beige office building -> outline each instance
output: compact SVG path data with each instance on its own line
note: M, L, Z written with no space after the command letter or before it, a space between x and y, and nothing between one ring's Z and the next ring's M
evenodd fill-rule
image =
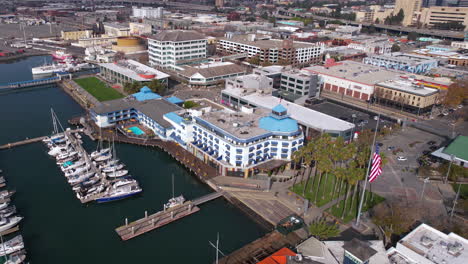
M422 4L422 0L396 0L395 4L394 13L395 15L402 9L404 13L404 18L401 25L406 26L416 24L420 15L421 8Z
M76 31L61 31L61 36L63 40L70 40L75 41L84 38L88 38L92 37L93 31L91 30L78 30Z
M468 23L468 7L459 7L437 6L433 6L429 8L422 8L421 14L420 21L423 26L432 27L438 23L455 22L459 22L467 27Z

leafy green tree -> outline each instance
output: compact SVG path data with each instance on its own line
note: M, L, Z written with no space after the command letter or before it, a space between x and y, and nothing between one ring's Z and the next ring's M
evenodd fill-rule
M158 80L156 79L155 79L151 81L147 86L154 92L163 95L166 89L166 86Z
M329 239L327 238L339 236L340 232L338 225L333 223L329 223L323 218L313 221L309 227L310 234L320 240Z
M185 101L183 105L184 108L187 109L188 109L199 106L199 104L193 101Z
M419 38L419 34L416 32L409 32L408 35L407 39L411 41L414 41L418 39Z
M255 56L253 57L252 57L247 61L251 64L259 65L260 64L260 60L259 56Z

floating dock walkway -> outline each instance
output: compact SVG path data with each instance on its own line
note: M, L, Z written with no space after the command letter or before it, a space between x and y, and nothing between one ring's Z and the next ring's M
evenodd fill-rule
M25 145L27 144L39 142L48 137L46 136L41 136L43 137L39 137L28 139L23 140L15 142L9 143L2 145L0 145L0 150L13 148L14 147ZM82 132L82 130L80 129L74 129L76 130L71 130L65 131L68 133Z
M224 195L224 191L221 191L208 194L192 201L188 201L181 205L176 206L172 208L167 209L148 216L147 212L145 212L145 217L130 223L129 224L127 218L125 225L119 227L115 229L118 235L125 241L135 237L173 222L184 217L192 214L199 211L201 209L197 206L220 197Z

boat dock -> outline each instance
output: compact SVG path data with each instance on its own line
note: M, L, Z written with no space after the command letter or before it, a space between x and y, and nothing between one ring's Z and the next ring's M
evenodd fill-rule
M125 220L126 224L115 229L118 235L125 241L140 235L168 224L184 217L192 214L199 211L201 209L197 206L210 201L211 201L220 197L224 195L224 191L221 191L208 194L192 201L188 201L181 205L176 206L156 213L149 216L145 210L145 217L130 223L129 224L127 219Z
M32 139L27 138L27 139L15 142L9 143L2 145L0 145L0 150L13 148L14 147L25 145L27 144L39 142L48 137L46 136L41 136L43 137L30 138ZM82 132L82 130L80 129L77 129L73 130L65 131L69 133Z
M67 137L75 150L82 154L85 159L89 161L91 161L91 158L85 149L84 150L81 144L76 137L71 133L75 132L71 130L69 131L65 131ZM96 166L94 162L88 162L90 163L90 169L98 175L101 180L102 183L107 183L108 181L105 176ZM86 203L91 202L98 198L103 197L101 196L105 193L98 193L98 194L90 196L84 197L80 199L81 203Z
M32 143L39 142L48 137L44 136L43 136L41 137L33 138L15 142L11 143L8 143L0 146L0 150L7 149L9 149L15 147Z

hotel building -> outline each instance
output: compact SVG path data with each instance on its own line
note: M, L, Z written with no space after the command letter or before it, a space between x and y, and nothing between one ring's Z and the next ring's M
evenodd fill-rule
M207 40L205 36L194 31L185 31L181 30L169 31L165 30L153 36L148 37L148 47L149 61L150 65L165 68L170 68L176 70L180 70L180 67L177 67L181 62L194 59L206 58L207 54Z
M100 105L90 109L90 116L97 126L102 127L120 126L121 121L138 123L151 130L159 139L176 142L181 146L209 165L217 169L219 175L227 176L248 177L254 174L258 166L274 160L286 164L291 161L292 154L303 145L304 139L302 130L296 120L292 119L284 106L278 105L269 110L262 108L258 109L244 108L242 112L235 112L220 105L204 99L194 101L198 104L194 108L184 109L178 105L181 101L177 98L163 98L144 87L141 91L126 98L104 102Z

